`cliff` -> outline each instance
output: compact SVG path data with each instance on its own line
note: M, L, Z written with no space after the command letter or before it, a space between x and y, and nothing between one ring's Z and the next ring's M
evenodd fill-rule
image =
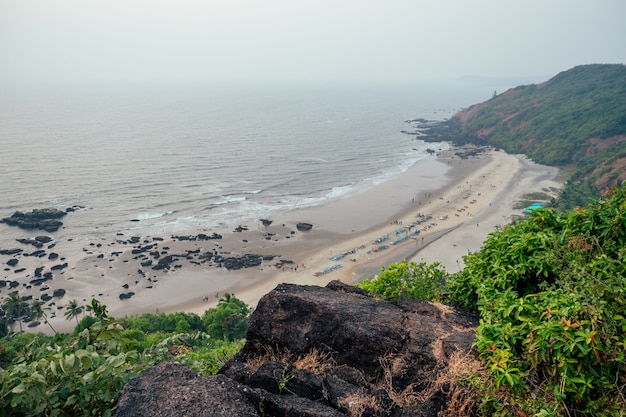
M494 146L514 154L525 154L538 163L563 168L570 184L579 188L579 197L569 196L572 202L564 207L586 204L588 197L597 195L599 191L622 182L626 177L626 66L619 64L595 64L578 66L558 74L544 83L519 86L500 94L496 94L489 100L474 105L457 113L440 126L435 126L430 133L430 140L448 140L461 143L470 142ZM572 194L572 188L567 186L564 195Z

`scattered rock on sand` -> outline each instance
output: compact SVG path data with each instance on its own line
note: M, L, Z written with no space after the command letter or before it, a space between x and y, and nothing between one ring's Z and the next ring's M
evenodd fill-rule
M297 223L296 228L300 231L308 231L312 229L313 227L313 225L309 223L299 222L301 223Z
M6 249L0 250L0 255L12 255L17 254L22 252L24 250L17 248L13 248L15 249Z
M66 294L66 290L61 288L57 289L55 289L52 296L57 298L61 298L62 297Z

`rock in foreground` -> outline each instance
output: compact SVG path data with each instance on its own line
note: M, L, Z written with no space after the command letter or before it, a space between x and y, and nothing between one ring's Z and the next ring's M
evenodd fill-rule
M435 416L447 405L450 383L434 382L447 368L450 357L459 358L457 351L468 353L474 339L475 319L449 307L425 302L407 301L395 304L374 299L362 290L334 281L326 287L281 284L261 299L250 321L246 344L243 349L214 376L200 377L181 365L167 363L152 368L126 386L118 404L117 417L179 415L196 416L300 416L321 417L353 415L366 416Z

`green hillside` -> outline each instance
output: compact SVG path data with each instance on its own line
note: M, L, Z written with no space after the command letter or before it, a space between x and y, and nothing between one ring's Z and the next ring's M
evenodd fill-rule
M619 64L595 64L575 67L559 74L542 84L520 86L495 96L490 100L470 107L454 115L447 124L452 127L458 141L483 143L499 147L510 153L524 153L538 163L564 168L571 176L563 196L576 201L576 193L581 196L596 195L598 191L626 179L626 66ZM586 198L568 205L584 205Z

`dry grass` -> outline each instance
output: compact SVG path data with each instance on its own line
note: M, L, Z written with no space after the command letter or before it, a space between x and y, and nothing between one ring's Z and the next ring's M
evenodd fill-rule
M306 354L297 357L286 348L281 349L277 349L267 346L263 346L261 355L248 358L246 362L251 372L256 372L265 362L270 361L293 365L295 369L305 370L315 375L320 376L327 374L336 364L332 352L328 351L323 351L319 349L313 349Z
M425 390L417 392L417 383L411 384L400 391L396 390L393 384L394 378L402 377L412 365L402 356L395 354L390 354L379 359L382 375L377 385L384 390L395 406L402 408L414 407L426 402L436 394L444 393L447 398L446 407L439 412L439 417L461 417L475 414L477 393L467 382L472 376L484 376L486 371L473 353L457 351L447 360L440 362L440 366L436 367L428 379L429 383ZM286 349L279 350L269 347L263 347L263 354L249 358L246 362L251 371L255 372L265 361L273 361L292 365L297 369L305 370L319 376L329 374L336 365L333 353L328 350L313 349L305 355L297 357ZM386 411L374 394L369 394L364 388L341 399L337 403L346 410L350 417L360 417L364 415L381 414Z
M362 390L348 395L340 400L338 404L346 409L350 417L362 417L366 412L371 413L381 413L383 410L374 395L368 394Z
M456 351L445 364L444 362L433 370L428 387L420 392L415 391L417 384L412 384L400 391L396 391L393 386L393 378L404 374L407 366L404 359L395 355L388 355L380 360L383 377L382 384L389 397L396 406L403 408L413 407L426 402L438 393L444 392L448 400L445 408L440 411L439 417L458 417L472 415L476 407L477 392L466 383L473 376L486 374L483 365L474 354L466 352Z
M411 384L398 393L393 386L393 377L402 376L406 372L407 366L405 358L394 354L390 354L378 360L379 361L383 374L383 387L394 404L402 408L410 407L420 403L420 397L415 391L416 384Z
M248 357L246 360L246 364L252 373L256 372L264 363L270 361L284 363L290 363L294 361L294 356L289 350L285 348L281 349L274 348L269 346L262 346L259 350L264 352L256 356Z
M459 417L473 415L476 408L476 402L477 394L474 389L467 384L465 384L472 376L485 374L485 370L483 365L473 353L468 352L456 351L450 358L447 365L435 370L432 381L427 389L420 393L420 397L424 401L436 393L445 391L448 398L447 406L439 413L438 417Z
M330 351L323 351L313 348L308 354L298 358L293 363L294 367L297 369L305 370L315 375L320 376L326 375L330 370L336 366L336 364L333 355Z

